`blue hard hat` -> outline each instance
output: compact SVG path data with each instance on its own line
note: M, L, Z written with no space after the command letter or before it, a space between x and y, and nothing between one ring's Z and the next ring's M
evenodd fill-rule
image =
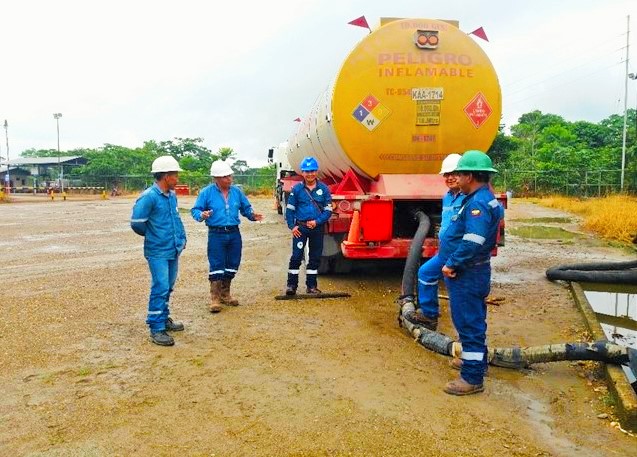
M317 171L319 167L316 158L312 157L313 156L308 156L303 159L300 165L300 167L301 171L308 172L313 171Z

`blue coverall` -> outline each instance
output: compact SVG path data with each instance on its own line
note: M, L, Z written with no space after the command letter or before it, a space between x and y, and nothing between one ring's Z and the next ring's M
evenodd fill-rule
M419 306L424 316L431 318L435 318L439 317L438 285L439 280L443 277L441 270L446 260L446 258L440 256L439 252L424 263L418 270L418 300ZM461 206L463 200L464 194L458 191L454 194L450 189L443 197L442 204L441 222L438 237L441 238L451 222L452 217L457 214Z
M217 185L214 183L207 186L200 192L192 209L191 214L194 220L199 222L203 221L201 213L208 210L212 210L211 216L204 221L208 228L208 241L207 250L209 265L209 271L208 276L210 281L225 280L232 280L237 272L241 262L242 240L239 228L239 213L251 221L255 220L254 212L247 198L240 188L234 185L230 186L226 200Z
M169 307L169 300L177 277L179 256L186 245L186 234L179 213L175 191L163 192L156 183L143 192L137 200L133 208L130 223L132 230L144 237L144 255L148 263L152 279L148 308L147 323L152 333L165 330L165 323L170 314Z
M302 182L297 184L292 188L286 209L286 221L290 231L297 224L302 235L298 238L292 238L292 253L289 263L287 286L296 289L298 285L299 270L303 257L305 243L309 241L309 259L306 268L306 285L309 290L317 287L317 275L323 248L323 225L330 219L332 212L332 198L328 187L318 180L315 187L311 190ZM306 226L306 221L315 220L317 224L315 228L311 229Z
M504 216L504 210L488 187L484 185L464 198L458 214L453 217L450 225L441 238L440 255L446 258L445 265L457 272L454 278L444 278L451 302L451 315L463 349L461 356L462 361L461 376L466 382L476 385L482 384L487 364L486 327L486 305L485 300L490 290L491 267L490 262L491 253L496 244L500 221Z

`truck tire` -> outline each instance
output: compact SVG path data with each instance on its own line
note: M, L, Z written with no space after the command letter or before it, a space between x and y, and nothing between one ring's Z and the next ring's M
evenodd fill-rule
M329 274L333 273L332 258L333 257L327 257L323 256L320 260L320 263L318 268L318 272L320 275Z
M343 257L340 253L334 256L325 256L321 257L320 266L319 264L318 273L321 274L347 274L351 272L352 266L352 261Z

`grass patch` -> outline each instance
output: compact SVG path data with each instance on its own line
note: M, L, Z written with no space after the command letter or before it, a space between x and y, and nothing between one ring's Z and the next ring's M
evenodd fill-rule
M528 225L515 228L509 230L509 233L513 235L525 238L540 239L570 240L579 236L578 234L563 229L559 227L552 227L532 226Z
M198 358L194 358L189 361L191 362L193 366L200 367L201 367L204 365L204 361L202 359Z
M582 227L595 233L606 240L618 242L624 245L631 245L637 234L637 198L625 195L615 195L606 197L583 199L564 197L548 197L537 200L541 205L562 210L579 215L583 218Z
M539 218L528 218L512 219L512 221L530 223L570 223L572 222L571 218L563 217L541 217Z
M87 367L83 367L78 370L77 375L83 377L89 376L92 372L92 369Z

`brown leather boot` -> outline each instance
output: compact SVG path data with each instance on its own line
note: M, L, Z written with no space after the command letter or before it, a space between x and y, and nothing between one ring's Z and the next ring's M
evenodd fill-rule
M209 307L209 311L212 313L219 313L222 309L220 298L221 280L210 280L210 291L211 299Z
M484 384L470 384L462 378L460 377L446 384L443 390L446 393L453 395L461 396L475 394L484 391Z
M221 303L228 306L238 306L239 302L230 295L231 279L225 279L221 281L220 296Z

